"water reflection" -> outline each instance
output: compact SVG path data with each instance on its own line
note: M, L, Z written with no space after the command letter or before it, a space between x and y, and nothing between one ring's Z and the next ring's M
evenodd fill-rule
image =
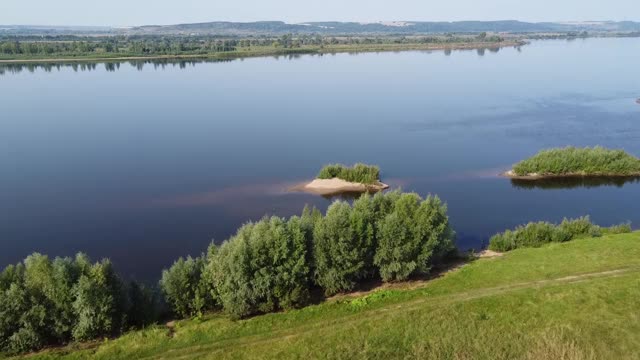
M95 62L65 62L21 63L14 63L0 64L0 75L11 74L17 74L25 71L33 73L40 69L45 72L60 71L64 69L70 69L76 72L89 72L104 69L108 72L113 72L120 70L121 66L127 64L131 67L141 71L147 66L151 66L155 69L175 68L184 69L188 67L194 67L198 64L205 63L214 63L235 61L232 59L192 59L188 60L162 59L148 60L107 61Z
M585 188L593 188L611 186L620 188L629 183L640 183L640 177L566 177L564 178L554 178L534 180L511 179L511 183L514 188L524 189L528 190L535 189L562 189Z

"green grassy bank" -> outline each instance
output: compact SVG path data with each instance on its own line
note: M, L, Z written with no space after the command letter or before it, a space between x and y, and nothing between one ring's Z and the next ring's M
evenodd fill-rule
M540 248L517 249L500 257L473 261L434 280L390 285L372 292L337 297L320 304L296 310L233 321L222 315L211 315L199 320L178 321L173 328L158 326L130 333L118 339L88 344L79 344L30 355L30 359L142 359L315 358L359 359L374 358L503 359L638 359L640 353L640 232L636 232L546 245Z

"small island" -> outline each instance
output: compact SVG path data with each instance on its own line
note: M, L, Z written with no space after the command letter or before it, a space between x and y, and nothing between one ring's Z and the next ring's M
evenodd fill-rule
M379 178L380 171L378 166L375 166L358 163L351 167L340 164L333 164L324 166L314 180L308 183L293 188L294 191L302 191L325 196L346 193L350 193L379 192L390 187L386 184L382 183Z
M615 150L597 146L592 148L588 147L583 148L573 147L557 148L544 150L533 156L514 165L512 169L502 175L513 179L526 180L533 180L564 177L640 177L640 159L621 150Z

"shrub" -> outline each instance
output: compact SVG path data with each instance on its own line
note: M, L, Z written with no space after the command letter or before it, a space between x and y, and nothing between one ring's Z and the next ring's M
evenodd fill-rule
M212 295L203 276L205 262L204 255L196 258L188 257L186 259L180 258L168 269L164 270L160 282L160 286L173 312L177 315L182 317L201 316L203 311L211 307L213 302Z
M127 305L133 303L128 297L122 282L113 269L110 262L104 261L94 264L83 254L79 254L74 258L57 258L52 261L46 256L36 253L26 258L23 263L9 266L0 273L0 351L15 353L35 350L48 345L64 344L72 339L85 340L106 336L116 335L128 326L135 326L139 324L127 323L127 315L133 310Z
M600 228L601 232L603 235L616 234L621 234L628 233L632 232L631 224L629 223L625 223L627 224L622 224L616 225L606 228Z
M393 281L404 280L416 273L425 273L429 271L434 259L440 259L453 248L452 234L446 213L446 208L437 197L429 197L424 201L416 194L402 194L395 203L394 210L379 223L379 241L375 257L375 263L378 267L383 281Z
M326 295L331 295L340 292L352 290L358 281L367 277L369 267L367 263L369 250L367 246L368 237L363 233L364 237L357 236L351 221L353 215L351 206L347 202L341 201L336 201L328 209L325 217L316 224L314 235L315 276L317 284L325 290Z
M367 184L373 184L379 181L380 172L379 167L358 163L351 167L340 164L336 164L328 165L322 168L317 177L320 179L327 179L338 178L346 181Z
M581 148L571 147L550 149L542 151L530 158L522 161L514 165L513 170L516 175L538 174L543 175L640 175L640 159L628 154L622 150L612 150L597 146L592 148Z
M600 227L592 223L589 216L585 216L575 219L563 219L563 220L558 227L559 230L565 232L572 239L582 237L595 237L600 236L601 232Z
M631 225L619 225L608 228L602 228L592 223L587 215L576 219L565 219L558 225L547 222L532 222L525 225L518 226L515 230L510 230L494 235L490 240L489 249L503 252L512 250L523 247L538 247L551 242L563 242L584 237L597 237L604 233L618 233L631 232Z
M74 287L75 299L73 303L73 309L77 318L77 323L73 330L73 337L77 340L86 340L110 336L120 333L124 329L125 311L125 295L123 285L121 281L114 271L111 263L106 259L92 266L88 273L81 275L79 281Z
M265 218L256 223L249 223L239 229L236 235L224 243L208 265L208 271L225 310L234 318L242 318L253 314L291 308L305 305L309 299L309 278L310 274L309 253L309 228L313 215L309 213L303 218L293 217L288 221L277 217Z
M43 348L44 342L42 339L40 334L29 326L26 326L21 328L10 336L7 343L7 348L6 348L9 353L17 354L27 352L31 350Z

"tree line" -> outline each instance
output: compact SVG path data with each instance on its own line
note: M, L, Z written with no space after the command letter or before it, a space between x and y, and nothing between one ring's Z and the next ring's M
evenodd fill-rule
M418 194L395 192L364 195L352 203L341 201L334 202L324 215L318 210L306 207L301 215L288 218L266 217L259 221L245 224L230 238L220 245L210 245L206 253L194 258L181 258L163 272L157 289L151 289L135 282L124 282L107 259L93 264L83 253L73 258L57 258L52 260L45 255L33 254L17 265L8 266L0 275L0 352L17 353L35 350L48 346L116 336L128 330L141 328L173 314L178 317L200 316L206 312L223 311L235 319L285 309L299 308L310 303L315 294L326 296L353 290L362 282L377 279L387 282L405 280L414 275L425 274L456 251L446 207L436 195L422 199Z
M384 194L364 195L352 203L337 201L330 206L324 216L315 209L305 208L301 215L287 219L272 217L244 225L235 235L219 246L211 245L206 253L196 258L179 259L173 266L163 272L160 285L168 303L176 314L183 317L198 316L207 311L221 310L236 319L258 314L304 306L309 303L314 290L321 290L325 296L351 291L360 283L377 279L387 282L405 280L414 275L428 273L432 266L441 262L454 252L453 232L449 224L446 207L436 195L423 199L416 194L395 191Z
M53 260L44 255L36 253L26 258L23 263L9 266L0 274L0 352L19 353L39 349L45 346L67 343L72 340L81 341L116 336L129 329L141 328L154 322L157 317L158 299L150 289L135 282L125 283L116 273L110 261L104 260L93 264L85 254L79 254L74 258L57 258Z
M483 33L477 36L457 36L452 34L428 36L347 36L343 37L335 36L330 37L310 34L299 35L287 34L277 37L222 38L213 36L146 36L80 37L65 36L59 37L8 37L0 38L0 55L11 56L84 56L100 54L107 54L136 56L155 55L199 55L223 52L245 51L255 47L276 47L292 49L308 46L320 47L342 45L405 44L433 44L484 42L500 42L505 39L495 35L489 36Z

